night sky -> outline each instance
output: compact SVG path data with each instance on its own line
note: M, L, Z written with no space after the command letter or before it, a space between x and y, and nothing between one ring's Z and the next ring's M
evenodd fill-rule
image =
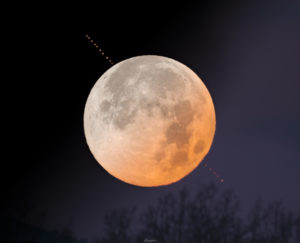
M148 2L140 6L104 6L86 9L62 11L57 7L50 11L47 7L18 19L17 26L13 30L19 48L12 53L14 70L10 76L7 90L2 92L7 96L5 106L7 123L14 128L7 140L9 157L2 159L1 189L3 197L1 210L9 216L23 217L17 212L29 212L28 220L35 225L43 224L45 229L59 229L68 226L77 237L92 238L101 234L103 216L108 209L129 207L136 205L143 208L168 192L174 192L185 186L192 192L197 191L199 185L213 181L218 187L231 189L239 196L245 212L259 196L265 201L282 200L288 209L300 212L300 115L299 111L300 99L300 1L208 1L189 5L184 2L172 8ZM166 56L182 62L199 75L211 93L216 108L216 135L211 149L204 161L224 179L224 183L219 183L212 173L201 165L185 178L172 185L155 188L143 188L127 184L111 176L99 165L90 152L85 140L83 128L83 110L90 90L99 77L111 66L84 37L89 34L115 63L130 57L149 54Z

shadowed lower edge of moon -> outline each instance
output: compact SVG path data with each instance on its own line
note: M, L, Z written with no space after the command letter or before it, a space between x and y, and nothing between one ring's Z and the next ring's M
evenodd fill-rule
M202 149L200 153L198 152L200 155L199 159L189 160L188 157L188 153L185 151L178 151L172 156L173 162L177 163L177 166L163 169L161 168L156 172L160 174L157 178L146 180L141 181L141 178L144 179L144 177L139 175L140 176L133 176L135 175L129 176L130 175L124 176L122 172L121 174L115 173L117 171L112 171L111 168L106 168L106 166L102 165L105 169L109 173L114 177L126 183L134 186L145 187L154 187L165 186L170 185L179 181L186 177L193 172L196 167L201 163L209 151L209 148L212 142L203 149ZM180 166L180 164L184 164L189 162L189 166ZM198 142L194 147L197 151ZM158 156L159 152L155 155ZM177 172L181 171L181 173Z
M118 173L115 168L111 168L98 160L100 165L101 165L113 176L129 184L137 186L148 187L154 187L172 184L182 179L192 172L201 162L207 153L211 145L212 141L207 145L207 139L199 137L199 139L194 138L195 140L192 145L189 139L193 136L193 131L187 127L194 122L195 117L197 114L197 119L201 119L201 113L196 113L194 106L192 106L190 100L184 99L172 106L174 107L149 106L144 111L149 114L152 113L151 109L158 109L160 110L158 119L169 119L165 114L172 112L176 119L171 121L165 131L165 139L161 142L159 147L153 156L153 160L159 163L165 159L167 150L169 145L173 145L176 146L176 151L173 151L172 156L168 161L172 164L169 166L161 166L159 169L160 175L157 177L168 177L168 179L162 179L160 178L152 181L146 178L147 176L140 177L140 175L136 176L133 174L128 174L124 177L123 173ZM191 149L195 157L200 154L198 161L197 159L191 160L190 151ZM117 126L121 130L125 128L114 122L114 126ZM102 109L106 110L105 101L102 104ZM132 117L134 121L135 113ZM132 120L129 124L134 123ZM179 170L183 171L178 174Z
M166 152L170 145L176 146L176 150L171 150L171 158L167 159L170 164L169 166L164 166L161 164L158 170L159 174L158 178L152 180L146 176L137 176L128 174L124 177L123 173L117 173L110 170L110 168L106 168L108 172L117 178L129 184L137 186L148 187L154 187L166 185L169 185L178 181L190 174L201 162L208 152L212 142L212 140L208 142L206 138L200 137L197 139L190 129L188 129L189 125L194 121L195 112L192 108L190 101L184 100L177 103L173 108L177 120L171 122L165 132L165 139L161 142L158 150L153 154L153 160L159 163L166 158ZM191 137L193 137L193 143L191 143ZM215 123L212 128L215 129ZM213 130L211 134L215 134Z

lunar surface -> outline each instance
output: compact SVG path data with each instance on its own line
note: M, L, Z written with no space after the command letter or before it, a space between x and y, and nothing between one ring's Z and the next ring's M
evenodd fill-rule
M87 142L92 154L105 170L115 177L123 181L134 185L148 187L166 185L178 181L195 169L207 154L211 146L215 131L215 110L210 94L202 81L191 69L177 61L166 57L147 55L127 59L115 65L105 72L95 84L90 93L87 100L84 113L84 129Z

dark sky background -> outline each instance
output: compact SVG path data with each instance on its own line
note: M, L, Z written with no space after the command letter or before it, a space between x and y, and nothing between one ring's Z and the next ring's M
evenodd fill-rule
M168 192L174 192L185 185L193 194L201 184L213 181L222 189L231 189L239 196L245 212L260 195L265 201L282 200L288 209L300 212L300 115L299 111L300 99L300 1L277 1L211 1L188 4L184 2L170 6L154 5L151 1L139 6L95 6L93 11L83 8L76 12L71 9L59 11L57 6L52 11L45 7L18 20L13 30L18 47L13 53L13 63L15 67L8 82L6 109L6 120L14 131L7 140L9 157L2 164L1 188L3 197L1 211L11 216L29 212L28 220L37 225L43 221L43 227L50 229L69 227L76 236L91 238L101 234L103 216L108 209L128 207L135 205L143 208ZM211 150L204 161L224 178L223 185L204 167L200 166L188 176L177 183L165 187L151 188L136 187L122 182L109 175L94 159L86 144L83 129L83 110L89 91L100 76L111 66L84 37L88 33L115 63L136 55L152 54L170 57L187 65L199 75L211 93L216 108L217 129Z

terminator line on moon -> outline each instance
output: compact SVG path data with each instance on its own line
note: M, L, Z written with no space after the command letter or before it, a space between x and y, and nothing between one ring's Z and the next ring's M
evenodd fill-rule
M116 64L106 71L95 84L88 97L84 112L84 129L87 142L92 154L105 170L115 177L130 184L147 187L171 184L181 179L195 169L207 154L211 146L215 131L215 112L213 103L209 92L202 81L191 69L179 62L169 58L160 56L147 55L130 58Z

